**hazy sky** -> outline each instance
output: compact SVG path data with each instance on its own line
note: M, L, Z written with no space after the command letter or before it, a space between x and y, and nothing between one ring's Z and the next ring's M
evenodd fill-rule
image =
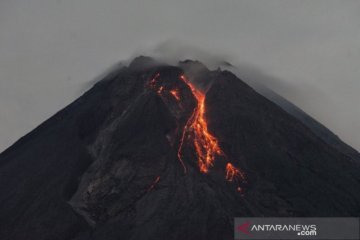
M0 151L4 149L79 96L91 80L117 61L130 57L144 49L150 49L162 42L168 41L191 45L221 56L246 70L243 77L250 78L256 72L264 76L265 83L323 123L351 145L360 150L360 78L360 1L340 0L279 1L275 0L252 1L230 0L156 0L121 0L0 0ZM174 50L175 45L167 44L164 49Z

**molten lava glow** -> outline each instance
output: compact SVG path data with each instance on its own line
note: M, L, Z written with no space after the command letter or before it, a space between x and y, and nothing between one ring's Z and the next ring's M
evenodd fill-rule
M180 98L179 91L176 89L172 90L170 92L174 97L177 101L180 101Z
M158 90L157 93L160 94L161 94L164 88L162 85Z
M157 177L154 181L150 186L147 191L149 192L150 190L151 192L152 188L153 190L156 185L160 180L160 176L157 176Z
M219 145L217 138L210 133L208 129L208 125L205 116L205 94L199 90L182 74L180 78L190 89L193 95L197 101L197 105L193 112L187 121L183 130L179 145L178 154L178 158L184 169L184 172L187 173L187 169L182 159L182 149L185 141L191 141L194 147L200 172L204 173L208 173L210 168L214 165L215 158L219 156L226 157ZM230 182L235 182L239 184L241 180L245 179L244 173L229 162L226 166L225 170L226 174L225 179ZM169 93L181 104L180 92L177 88L169 91L162 86L156 86L156 82L160 75L158 72L150 81L150 87L154 89L161 97L164 92ZM152 190L159 181L161 177L157 177L153 184L150 187L148 191ZM238 185L237 191L241 192L242 190Z
M181 158L182 145L186 134L190 134L193 135L194 141L194 146L197 154L198 160L198 165L201 172L206 173L208 172L210 167L212 167L214 162L217 155L223 155L221 148L219 146L218 141L208 130L207 122L205 118L205 94L195 88L191 82L183 75L179 78L183 81L188 85L197 101L197 106L186 125L185 126L178 153L178 156Z
M154 88L153 89L156 87L156 83L157 79L161 76L160 75L158 72L150 81L148 84L149 84L150 88Z
M244 174L238 169L234 167L231 163L227 163L226 168L226 180L230 182L237 181L244 179ZM241 191L241 189L242 188L238 187L237 191Z

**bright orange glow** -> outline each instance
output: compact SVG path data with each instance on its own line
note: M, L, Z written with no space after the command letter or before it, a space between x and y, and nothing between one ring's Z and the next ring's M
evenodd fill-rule
M240 170L235 167L230 163L227 163L226 168L226 180L230 182L237 181L244 179L244 175ZM237 191L241 191L241 189L242 188L238 187Z
M207 122L205 116L206 109L205 108L205 94L199 90L182 74L180 78L190 89L197 102L197 105L188 119L182 132L177 155L180 162L184 169L184 172L187 173L187 169L182 158L182 151L184 142L189 140L193 144L197 157L197 161L200 172L204 173L208 173L210 169L214 164L215 158L220 156L226 158L226 157L219 145L217 138L209 132ZM245 180L245 174L239 169L234 166L229 162L226 166L225 172L226 174L225 179L230 182L235 182L239 184L241 180ZM150 81L149 85L153 89L161 96L164 97L163 92L168 91L164 86L156 86L156 82L160 75L158 72ZM179 89L173 89L168 92L181 104L180 99L181 101ZM147 191L151 191L161 178L157 177L153 183ZM242 187L237 186L236 190L241 193Z
M160 94L161 94L164 88L162 85L158 90L157 93Z
M179 91L176 89L172 90L170 92L178 102L180 99Z
M151 79L150 84L150 86L153 87L155 86L157 78L161 77L160 76L160 74L158 73Z
M212 167L214 162L217 155L223 155L221 148L219 146L218 141L208 130L207 123L205 117L205 95L200 91L196 89L190 81L183 75L179 78L183 81L188 85L197 101L197 106L184 128L183 135L180 143L180 147L178 153L179 158L181 158L181 150L185 135L186 134L193 134L194 138L194 146L197 154L198 160L198 165L201 172L206 173L208 172L210 167Z
M150 81L148 84L150 87L156 91L158 95L162 96L162 91L163 93L164 88L165 87L161 86L157 88L156 84L158 79L160 76L160 74L158 72ZM173 90L171 90L170 92L179 102L180 98L180 95L177 89ZM180 153L178 153L178 158L180 162L184 169L185 174L187 171L186 167L184 163L181 158ZM183 135L182 139L183 139L184 135L184 132ZM182 143L183 140L181 140Z

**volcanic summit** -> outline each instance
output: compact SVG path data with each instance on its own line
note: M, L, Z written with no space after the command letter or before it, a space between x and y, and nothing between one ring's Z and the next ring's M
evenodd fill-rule
M109 73L82 96L15 143L0 155L0 239L9 240L25 239L30 240L84 240L147 239L188 240L233 239L234 217L299 216L305 217L346 216L360 216L360 154L337 138L327 129L283 99L262 95L228 70L210 70L199 61L187 60L175 65L163 64L149 57L137 57L127 66L118 67Z

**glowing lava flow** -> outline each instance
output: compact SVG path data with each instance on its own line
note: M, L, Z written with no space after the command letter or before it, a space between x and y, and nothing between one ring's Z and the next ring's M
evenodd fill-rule
M232 182L235 180L244 179L245 176L244 175L240 170L234 167L231 163L227 163L226 168L226 180Z
M156 185L160 180L160 176L157 176L153 183L151 184L147 191L149 192L149 191L153 190Z
M194 147L196 152L198 165L201 173L208 173L210 168L213 167L216 156L225 156L219 145L217 138L209 132L207 122L205 116L205 94L199 90L182 74L180 78L190 89L197 102L197 105L184 127L179 145L178 154L178 158L182 165L186 174L187 169L182 159L182 151L184 142L188 139L192 139ZM230 162L226 164L225 172L225 179L230 182L240 183L240 181L245 179L245 174L239 169L234 166ZM150 86L157 91L157 92L161 97L164 90L164 86L156 87L156 80L161 76L157 73L150 82ZM177 88L169 91L169 92L179 103L180 99L180 93ZM241 191L241 189L238 185L237 191ZM156 179L155 184L160 180Z
M205 95L194 87L190 81L183 75L179 78L183 81L188 85L197 101L197 106L186 125L183 131L183 134L178 152L178 156L181 160L181 152L184 139L186 134L192 133L194 137L194 145L197 155L199 168L201 172L206 173L208 172L210 167L212 167L216 156L219 155L223 155L221 148L220 148L217 140L208 130L207 123L205 117Z
M172 90L170 92L174 97L177 101L180 101L180 98L179 91L176 89Z

